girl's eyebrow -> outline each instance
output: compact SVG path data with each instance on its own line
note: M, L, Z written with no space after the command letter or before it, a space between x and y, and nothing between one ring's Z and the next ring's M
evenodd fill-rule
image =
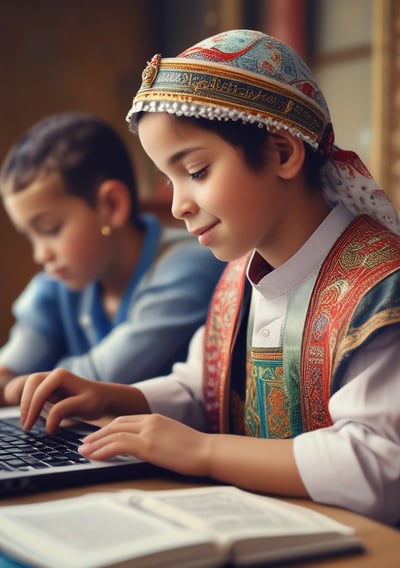
M191 151L189 150L182 150L174 154L167 159L167 165L171 166L176 164L178 162L186 155ZM165 177L169 177L158 167L154 165L156 172Z
M187 155L195 151L202 149L202 147L198 146L194 146L196 147L191 147L185 148L177 152L168 158L168 163L169 165L173 165L180 161L182 159Z
M187 155L197 150L200 150L204 148L200 146L193 146L195 147L191 147L185 148L168 157L167 161L167 165L172 166L179 162L181 160ZM167 175L159 168L155 166L156 171L161 175L169 179Z

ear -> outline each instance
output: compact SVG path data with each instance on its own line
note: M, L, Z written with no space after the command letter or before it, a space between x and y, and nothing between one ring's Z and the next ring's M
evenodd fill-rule
M305 157L305 151L304 144L300 138L296 136L294 136L283 130L280 130L272 135L273 142L275 146L275 150L279 153L280 161L280 165L278 171L278 175L283 179L292 179L300 173L304 163Z
M128 222L131 211L131 199L128 187L120 181L111 179L100 184L97 196L97 208L101 216L101 222L115 229L121 228L121 227Z

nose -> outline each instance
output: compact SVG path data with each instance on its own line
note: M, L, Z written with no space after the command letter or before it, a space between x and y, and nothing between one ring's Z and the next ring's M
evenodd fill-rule
M37 241L32 244L33 250L33 259L36 263L40 265L44 265L51 260L54 256L50 247L46 243Z
M196 203L193 199L188 192L174 185L171 209L172 214L175 218L179 220L183 220L188 217L192 215L198 211L198 207Z

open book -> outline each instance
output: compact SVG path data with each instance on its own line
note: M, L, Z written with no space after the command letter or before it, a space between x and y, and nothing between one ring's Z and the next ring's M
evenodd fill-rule
M0 508L0 547L3 552L31 566L57 568L131 567L140 568L217 567L229 563L233 565L267 564L308 557L362 550L361 544L351 528L306 508L284 502L278 499L260 496L229 486L154 491L129 490L93 493L74 498L24 505L4 506Z

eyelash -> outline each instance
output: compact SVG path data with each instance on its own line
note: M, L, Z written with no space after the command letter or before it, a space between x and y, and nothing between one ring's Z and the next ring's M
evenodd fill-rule
M47 229L43 231L42 232L44 236L53 236L57 235L60 231L61 227L62 226L58 225Z
M192 173L188 172L188 174L193 181L197 181L202 179L206 174L208 169L208 166L207 166L197 171ZM172 181L168 178L166 176L165 182L166 186L168 189L173 190L173 185Z
M196 172L190 173L189 174L192 180L196 181L201 179L205 176L207 172L208 166L205 167L201 169Z

